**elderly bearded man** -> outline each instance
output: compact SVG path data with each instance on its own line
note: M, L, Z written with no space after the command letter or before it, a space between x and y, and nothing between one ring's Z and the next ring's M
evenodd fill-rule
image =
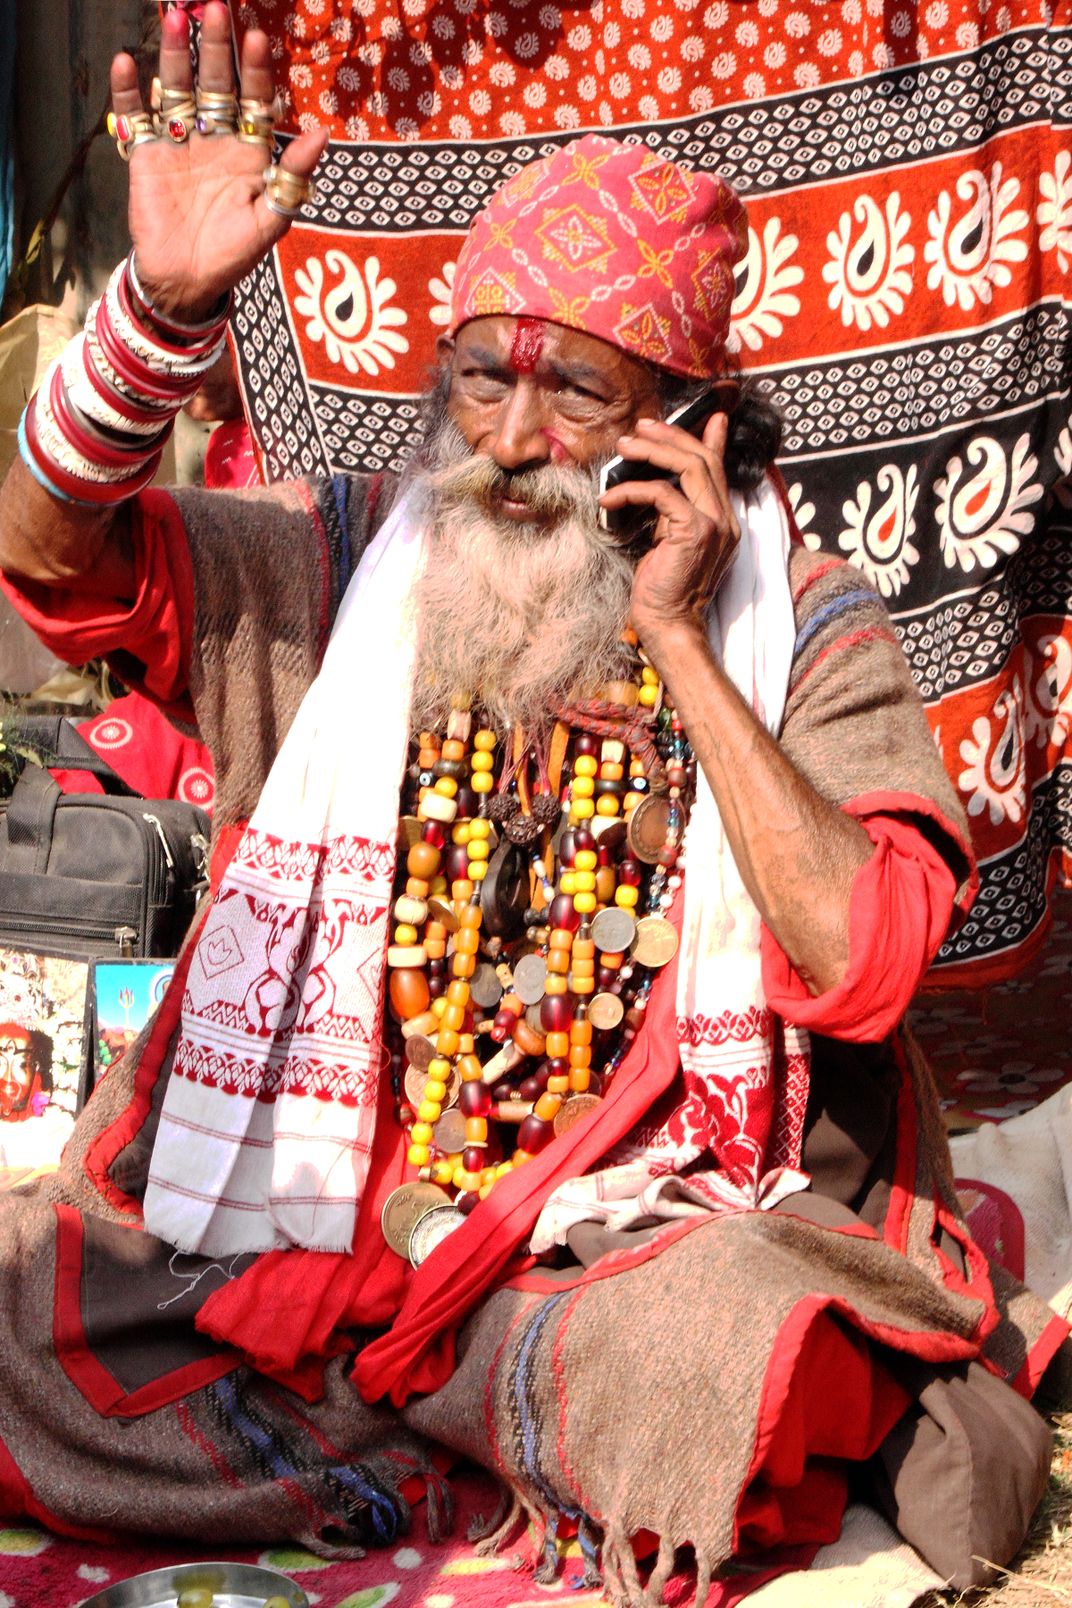
M617 1603L658 1602L680 1546L694 1548L700 1602L713 1572L837 1534L851 1469L934 1566L961 1586L1016 1550L1046 1476L1047 1433L1026 1401L1066 1330L989 1268L959 1219L932 1088L897 1025L972 876L963 822L886 619L857 572L794 545L774 478L771 413L749 394L691 435L665 414L723 377L733 265L744 247L743 210L723 182L591 135L522 171L475 222L460 262L424 444L401 488L361 478L242 494L141 491L172 412L217 354L229 289L286 229L321 145L306 134L263 176L271 88L264 36L246 37L240 138L223 8L208 7L195 103L181 18L166 24L155 134L123 57L113 68L118 140L130 157L132 257L31 404L2 508L7 590L57 653L100 653L212 744L218 776L213 898L153 1026L91 1102L50 1196L6 1200L0 1433L8 1452L7 1504L73 1530L116 1525L237 1542L294 1536L327 1553L394 1536L406 1516L406 1476L435 1482L430 1442L484 1462L519 1507L541 1522L548 1567L565 1518ZM637 471L598 499L592 472L616 452ZM648 540L604 533L604 518L648 515Z

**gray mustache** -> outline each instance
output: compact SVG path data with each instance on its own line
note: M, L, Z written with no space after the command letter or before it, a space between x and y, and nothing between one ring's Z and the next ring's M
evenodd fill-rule
M439 507L447 509L473 503L494 516L498 500L506 498L524 502L536 515L553 519L574 516L595 520L598 512L598 470L581 469L576 466L550 464L510 471L495 463L491 458L470 456L462 462L434 471L431 478Z

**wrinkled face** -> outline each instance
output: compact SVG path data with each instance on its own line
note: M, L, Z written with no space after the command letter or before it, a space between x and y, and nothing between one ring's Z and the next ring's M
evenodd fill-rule
M476 455L490 458L508 475L550 464L586 468L613 456L619 435L631 429L638 416L661 417L655 382L649 368L600 339L538 319L491 316L470 321L460 329L454 343L444 342L440 353L449 360L451 380L447 414ZM546 516L533 511L522 492L513 493L508 480L496 494L499 516L523 524L543 523Z
M3 1024L0 1028L0 1118L6 1119L25 1110L31 1097L35 1078L35 1069L31 1053L31 1042L28 1032L14 1024Z

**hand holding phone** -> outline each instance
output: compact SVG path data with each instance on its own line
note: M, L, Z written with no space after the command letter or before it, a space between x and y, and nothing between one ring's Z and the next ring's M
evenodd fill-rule
M663 422L685 430L699 439L709 418L718 411L732 412L739 393L739 383L733 379L718 382L700 396L671 412ZM599 496L623 482L665 479L677 484L677 477L669 470L645 461L613 456L600 471ZM599 510L599 526L610 534L626 539L635 539L654 518L645 511L630 507L608 510L601 506Z

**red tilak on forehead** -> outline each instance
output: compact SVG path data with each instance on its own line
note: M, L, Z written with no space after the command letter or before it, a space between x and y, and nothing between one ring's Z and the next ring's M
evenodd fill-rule
M518 318L516 325L511 348L511 365L516 373L525 374L532 373L540 355L544 339L544 325L542 321L534 318Z

